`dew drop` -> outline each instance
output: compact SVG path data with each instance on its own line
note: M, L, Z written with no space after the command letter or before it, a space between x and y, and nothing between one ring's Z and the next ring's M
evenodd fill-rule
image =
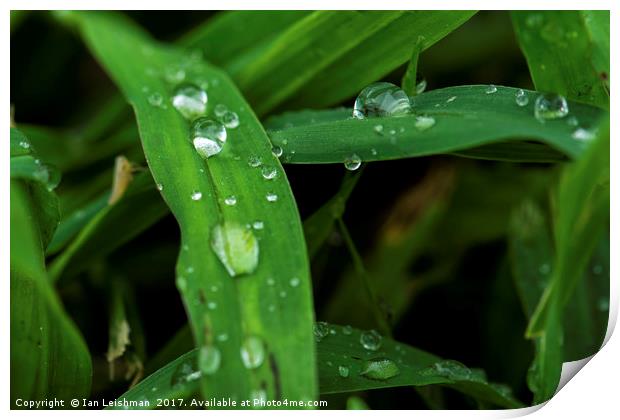
M220 342L224 342L228 340L228 334L224 333L217 335L216 339Z
M264 361L265 357L265 347L262 339L256 336L249 336L244 340L240 350L241 358L244 365L247 369L255 369L261 366Z
M208 375L214 374L219 369L221 361L221 353L218 348L212 345L206 345L200 348L198 359L198 363L200 371Z
M582 128L576 128L571 135L573 139L580 141L587 142L594 140L596 137L596 133L593 131Z
M191 194L191 199L194 201L198 201L202 199L202 193L199 191L193 191Z
M231 222L224 222L215 226L212 231L210 244L213 250L222 264L223 264L230 276L234 277L239 275L252 273L257 268L259 257L259 244L251 229L246 228L237 223Z
M496 86L491 84L485 89L485 93L488 94L492 94L497 92L497 88Z
M195 149L202 158L206 159L221 152L227 138L226 128L222 124L204 117L203 117L193 121L191 129L191 138Z
M229 206L235 206L237 203L237 197L234 195L232 195L225 198L224 203Z
M373 129L377 134L382 135L384 126L380 124L378 124L374 126Z
M407 94L399 87L393 84L385 82L378 82L370 85L363 89L358 96L354 104L353 117L360 119L371 117L394 116L400 116L405 115L411 112L411 105Z
M181 84L175 90L172 99L172 103L175 109L185 118L189 120L192 120L204 114L206 110L208 97L206 91L192 84Z
M162 191L163 189L163 185L160 183L156 183L156 187L158 191Z
M197 359L195 358L189 362L183 363L178 366L173 373L171 379L171 386L175 389L182 389L186 384L194 381L200 378L202 374L197 364Z
M240 122L238 115L234 112L230 111L227 111L220 117L220 121L224 124L225 127L229 129L233 129L238 127Z
M453 96L449 98L446 101L446 103L450 103L456 100L457 98L457 96Z
M154 92L148 96L148 101L150 105L157 107L161 107L163 103L163 98L161 94L156 92Z
M276 285L275 284L275 280L271 277L268 277L266 281L267 285L272 286Z
M352 171L356 170L360 168L362 162L360 157L356 154L353 154L344 159L344 165L347 170Z
M367 350L374 351L378 350L381 346L382 342L382 336L375 330L370 330L362 333L360 337L360 342L363 347Z
M19 146L26 150L30 149L31 146L29 142L23 140L19 142Z
M349 375L349 368L345 366L341 365L339 366L338 367L338 373L340 377L347 378Z
M460 362L452 360L442 360L425 369L421 370L419 373L424 376L439 376L448 378L452 380L472 380L472 371Z
M418 95L422 93L426 90L427 86L427 82L425 78L422 78L416 85L416 94Z
M287 292L283 290L281 291L280 291L279 295L281 298L285 298L287 296Z
M277 201L278 199L278 198L277 194L273 193L274 192L270 192L266 194L266 199L268 202L272 202L272 203Z
M179 68L171 67L170 67L165 70L165 72L164 76L167 82L172 83L179 83L183 81L184 80L186 75L184 70Z
M579 122L576 116L575 117L574 115L567 118L567 123L570 127L571 126L575 127L579 125Z
M178 276L176 279L176 283L177 287L180 291L185 291L187 287L187 280L182 276Z
M261 171L263 178L267 180L271 180L277 177L277 172L276 168L272 167L264 166Z
M378 155L377 154L377 153L376 149L372 148L371 150L371 154L374 156Z
M291 287L295 287L299 286L300 282L300 279L296 277L294 277L290 279L289 283Z
M321 322L316 322L313 327L313 333L315 337L316 342L319 342L329 334L329 326L326 322L320 321Z
M213 310L215 310L217 307L217 303L212 301L207 304L208 309Z
M529 98L527 94L523 89L520 89L516 92L515 97L515 101L517 105L521 107L526 106L529 102Z
M386 380L396 376L400 373L400 369L398 367L396 363L389 359L385 358L376 358L364 362L362 366L362 370L360 374L361 375L367 378L377 380Z
M351 335L353 331L353 329L350 325L346 325L342 327L342 333L345 335Z
M275 157L281 157L283 153L283 149L279 146L275 145L272 148L272 152Z
M257 220L252 223L252 225L253 229L258 230L262 230L264 227L264 222L260 220Z
M566 100L563 96L555 94L542 94L536 99L534 109L534 114L537 119L542 122L546 120L550 120L563 118L568 114L569 110L568 104Z
M214 113L216 117L221 118L227 111L228 113L228 109L225 105L221 104L217 104L214 109Z
M422 115L417 115L416 118L414 125L417 130L420 131L425 131L431 128L435 125L436 122L434 117L430 116Z
M262 164L262 160L260 157L256 156L250 156L248 159L248 165L255 168L261 166Z

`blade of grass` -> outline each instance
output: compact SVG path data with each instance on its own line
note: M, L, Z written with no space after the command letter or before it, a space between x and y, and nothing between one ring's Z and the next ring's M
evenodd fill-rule
M537 90L558 93L566 96L571 99L591 104L609 110L609 54L610 50L609 37L609 11L514 11L512 15L514 29L522 50L527 60L531 75Z
M323 118L320 111L314 113L304 112L304 117L309 117L304 125L301 118L288 118L294 125L289 128L275 129L269 132L273 143L283 148L283 161L289 163L329 163L342 162L349 156L356 153L364 161L385 160L457 152L490 144L516 140L536 140L572 158L580 156L584 149L584 142L576 140L572 137L575 128L562 119L541 123L534 116L533 109L536 92L528 92L529 106L519 107L515 102L515 95L519 89L500 87L492 94L485 93L487 86L461 86L431 91L414 97L414 108L417 115L398 117L369 118L364 120L352 119L349 111L328 111L327 117ZM602 113L598 109L576 103L570 103L571 114L576 116L583 126L596 128ZM417 119L420 114L435 118L435 125L425 130L416 129ZM504 159L512 155L506 146L498 157ZM286 116L276 122L281 127ZM340 121L334 118L340 112Z
M401 87L409 96L413 96L417 95L417 75L418 61L420 53L421 53L424 40L424 37L420 36L413 47L410 60L409 61L401 82Z
M335 331L317 343L318 364L321 394L349 392L404 386L416 386L441 385L453 388L480 401L504 408L518 408L524 405L513 397L509 388L488 381L481 369L469 369L457 362L447 361L437 356L390 339L383 339L381 346L377 351L368 351L360 345L361 330L329 324L329 329ZM175 373L180 366L195 370L198 350L192 350L174 360L145 379L123 395L118 400L138 401L145 400L150 402L150 408L154 408L157 399L191 395L198 387L197 381L189 382L182 388L171 387ZM397 374L384 380L372 379L361 374L370 362L377 359L388 359L395 363L398 369ZM441 366L448 366L447 370L442 370Z
M180 225L183 248L177 266L177 283L185 302L196 343L200 347L217 345L223 360L215 373L203 365L201 385L204 397L247 397L257 390L266 392L270 398L312 399L316 391L311 327L312 315L308 265L299 217L281 166L272 154L268 138L241 96L224 73L190 57L192 64L185 69L189 81L200 76L218 80L209 89L209 101L225 104L240 115L241 125L229 132L225 151L207 162L199 157L188 140L187 122L171 106L153 107L142 89L146 85L151 92L160 92L168 100L170 88L160 77L144 77L145 68L151 67L160 71L188 60L187 52L154 42L143 31L116 15L80 13L70 16L77 22L88 45L121 89L135 110L143 146L155 180L162 185L162 194ZM257 270L238 280L231 278L214 253L205 242L218 222L243 226L257 220L264 222L265 230L252 235L260 236L260 259ZM264 344L264 362L256 369L245 369L239 350L248 336L258 336ZM265 181L257 168L248 167L247 159L259 155L263 164L275 167L278 174L276 179ZM236 206L222 206L224 198L234 194L239 199ZM269 202L265 197L269 191L278 196L277 202ZM271 287L264 279L274 275L275 286ZM199 201L191 198L197 190L203 195ZM227 340L215 342L216 336L227 335ZM146 55L135 55L146 47L150 52ZM288 281L298 278L293 287ZM215 310L213 304L226 310Z

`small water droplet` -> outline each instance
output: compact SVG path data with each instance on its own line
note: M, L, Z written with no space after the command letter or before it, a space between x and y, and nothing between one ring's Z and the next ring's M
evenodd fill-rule
M218 348L212 345L205 345L200 348L198 359L198 366L200 367L200 371L208 375L214 374L219 369L221 361L221 353Z
M338 373L340 377L347 378L349 375L349 368L345 366L341 365L339 366L338 367Z
M202 199L202 193L199 191L193 191L191 194L191 199L194 201L198 201Z
M217 303L212 301L210 302L208 302L207 307L211 310L215 310L217 307Z
M450 103L457 99L457 96L453 96L449 98L446 101L446 103Z
M224 333L220 333L222 334L217 335L216 339L220 342L224 342L228 340L228 334Z
M579 122L576 116L575 117L574 115L567 118L567 124L571 126L575 127L579 125Z
M180 68L172 67L170 67L165 70L165 72L164 76L167 82L172 83L178 83L182 82L185 78L186 75L184 70Z
M400 373L400 369L398 367L396 363L389 359L385 358L376 358L364 362L362 366L362 370L360 374L361 375L367 378L377 380L386 380L396 376Z
M587 142L594 140L596 137L596 133L593 131L585 129L580 127L573 131L571 135L573 139L580 141Z
M215 226L211 234L211 246L221 263L223 264L230 276L234 277L239 275L252 273L257 268L259 257L259 246L258 241L254 235L252 230L233 222L224 222Z
M536 119L542 122L546 120L550 120L563 118L569 113L569 107L567 101L563 96L555 94L542 94L535 100L534 112Z
M198 379L203 375L199 368L197 362L197 358L193 358L190 362L186 362L179 365L175 370L172 375L171 380L171 385L174 389L178 389L183 388L186 384L194 381Z
M227 138L226 128L222 124L204 117L203 117L193 121L191 129L191 138L195 149L202 158L206 159L221 152Z
M271 180L277 177L277 171L275 167L264 166L261 171L263 178L267 180Z
M229 129L233 129L238 127L240 122L238 115L234 112L230 111L227 111L220 117L220 121L224 124L225 127Z
M342 327L342 331L344 335L351 335L353 331L353 329L350 325L346 325Z
M299 286L300 282L300 279L296 277L294 277L290 279L289 283L291 287L295 287Z
M181 84L175 90L172 99L172 103L175 109L185 118L189 120L192 120L204 114L206 110L208 97L206 91L192 84Z
M20 147L22 147L24 149L30 149L31 146L29 142L23 140L19 142Z
M455 381L472 380L472 371L460 362L452 360L443 360L433 364L429 367L422 370L419 373L424 376L439 376L448 378Z
M422 115L417 115L416 118L414 125L417 130L420 131L425 131L431 128L435 125L436 122L434 117L430 116Z
M241 347L240 352L242 361L244 365L247 369L255 369L261 366L265 358L265 347L262 339L256 336L250 336L245 338Z
M188 268L187 266L186 273L190 274L194 273L195 270L193 266L189 266Z
M272 203L277 201L278 199L278 198L277 194L273 193L274 192L270 192L266 194L266 199L268 202L272 202Z
M485 89L485 93L488 94L492 94L497 92L497 87L495 85L491 84Z
M592 267L592 273L596 275L598 275L602 274L603 270L603 266L601 264L597 264Z
M521 107L526 106L529 102L529 98L527 94L523 89L520 89L516 92L515 97L515 101L517 105Z
M321 322L316 322L313 327L313 331L315 338L316 341L319 342L329 334L329 326L326 322L320 321Z
M422 93L426 90L427 86L427 82L425 78L422 78L416 85L416 94L418 95Z
M219 118L223 116L228 110L228 108L223 104L217 104L214 109L214 112L215 116Z
M279 292L279 296L282 298L285 298L287 296L287 292L283 290Z
M234 195L232 195L225 198L224 203L229 206L235 206L237 203L237 197Z
M375 330L370 330L362 333L360 337L360 342L363 347L367 350L374 351L378 350L381 346L382 342L382 336Z
M264 222L260 220L257 220L252 223L252 227L256 230L262 230L264 227Z
M248 159L248 165L255 168L261 166L262 164L262 160L260 157L256 156L250 156Z
M544 21L544 18L542 14L538 13L532 13L527 16L526 21L526 25L531 28L536 28L541 26Z
M156 187L158 191L162 191L163 189L163 185L160 183L156 183Z
M250 399L252 402L252 406L255 407L260 407L265 405L267 398L267 394L266 390L262 389L257 389L259 390L252 390L250 393Z
M377 154L377 150L374 148L371 149L371 154L374 156L378 155Z
M176 279L176 283L177 287L180 291L185 291L187 287L187 280L182 276L178 276Z
M210 288L211 291L215 293L216 292L218 291L218 286L216 285L212 285Z
M276 285L275 284L275 280L271 277L268 277L266 281L267 285L272 286Z
M356 170L360 168L362 162L360 157L356 154L353 154L344 159L344 165L346 169L352 171Z
M279 146L276 145L272 146L272 152L275 157L281 157L283 153L283 149Z
M360 119L370 117L393 116L400 116L405 115L411 112L411 105L407 94L399 87L393 84L385 82L378 82L370 85L363 89L358 96L354 104L353 117Z
M148 101L150 105L157 107L161 107L163 103L163 98L161 94L156 92L154 92L148 96Z
M268 307L268 311L271 312L275 312L276 307L274 306L276 305L270 304Z
M382 124L378 124L374 126L373 129L376 133L382 135L383 133L383 128L384 128Z

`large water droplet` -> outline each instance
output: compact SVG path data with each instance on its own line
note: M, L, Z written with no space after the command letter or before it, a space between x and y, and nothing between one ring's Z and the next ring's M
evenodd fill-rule
M184 117L189 120L192 120L204 114L206 110L208 97L206 92L200 88L192 84L181 84L175 90L172 99L172 103L175 108Z
M360 342L363 347L367 350L374 351L378 350L381 346L382 342L382 336L375 330L369 330L371 331L366 331L361 334L360 338Z
M400 371L396 363L389 359L385 358L376 358L364 362L362 366L362 370L360 374L361 375L370 379L381 380L386 380L398 375Z
M316 341L319 342L325 337L329 334L329 326L326 322L320 321L321 322L316 322L313 327L313 331L315 338Z
M275 167L264 166L261 171L263 178L269 180L275 179L277 175L277 171Z
M536 99L534 109L535 117L540 121L550 120L563 118L569 113L569 107L567 101L563 96L555 94L542 94Z
M252 273L256 268L258 264L259 254L259 244L252 230L233 222L224 222L215 226L211 234L211 246L213 250L230 275L234 277L239 275Z
M360 119L371 117L394 116L400 116L405 115L411 112L411 105L407 94L399 87L393 84L385 82L378 82L370 85L363 89L358 96L354 104L353 117Z
M191 129L191 138L195 149L200 156L205 159L216 154L220 153L226 141L227 137L226 129L222 124L204 117L203 117L193 121Z
M430 116L422 115L418 115L417 117L416 115L415 124L414 122L415 128L419 131L425 131L431 128L435 125L436 122L434 117Z
M275 145L272 148L272 152L275 157L281 157L283 153L283 149L279 146Z
M362 162L360 157L356 154L353 154L344 159L344 165L346 169L352 171L356 170L360 167Z
M255 369L261 366L265 358L265 347L263 342L261 338L254 336L248 336L243 342L240 351L242 361L244 365L247 369Z
M516 92L515 97L515 101L517 105L521 107L526 106L529 102L529 98L527 94L523 89L520 89Z
M201 372L210 375L216 372L219 368L221 361L221 353L218 348L212 345L205 345L200 348L198 356L198 364Z

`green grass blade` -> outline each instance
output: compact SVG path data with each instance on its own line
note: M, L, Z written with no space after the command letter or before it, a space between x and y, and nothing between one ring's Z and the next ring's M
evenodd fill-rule
M321 111L312 112L304 111L305 122L288 114L292 127L270 130L271 141L284 149L283 161L290 163L329 163L342 162L354 153L364 161L386 160L458 152L485 145L517 140L531 140L541 142L571 158L580 156L584 149L584 142L575 140L572 136L576 128L563 119L541 122L534 117L533 108L537 93L528 91L529 105L521 107L514 102L517 89L499 86L494 94L485 94L487 86L460 86L431 91L415 97L414 108L418 115L422 114L435 118L435 125L425 130L416 129L417 116L368 118L363 120L353 119L349 111L326 111L327 115L323 117ZM592 107L570 102L571 113L586 127L597 127L602 112ZM502 148L498 157L502 159L511 158L510 147ZM287 116L275 120L280 127ZM541 159L549 157L548 152L543 152Z
M413 96L417 95L417 72L419 55L420 55L424 39L423 37L419 37L412 50L411 57L409 61L401 82L401 87L409 96Z
M446 366L446 360L416 348L384 338L379 349L375 351L365 350L360 343L361 330L329 324L328 328L333 331L316 343L321 394L327 394L406 386L444 385L455 389L480 401L504 408L516 408L524 406L511 393L509 388L488 381L481 369L469 369L457 362L449 361L455 369L433 370L434 364L444 362L438 366ZM189 381L178 387L171 386L179 372L197 372L196 360L199 350L191 350L166 365L145 379L118 399L131 401L148 400L152 409L158 398L184 398L196 392L198 388L198 381ZM398 372L395 376L384 379L372 379L361 374L368 366L367 362L375 359L389 359L397 365Z
M537 90L558 93L574 100L609 109L609 55L610 51L609 36L609 11L514 11L512 15L515 32L522 50L527 60L531 75Z
M221 367L208 376L206 367L201 383L204 397L245 397L263 389L270 398L283 399L313 398L316 390L311 328L312 312L308 264L298 213L282 168L272 153L268 138L246 103L225 74L202 62L195 61L186 69L187 79L206 77L219 80L209 88L210 104L223 103L240 114L241 125L229 133L226 150L207 162L197 155L188 139L188 124L172 106L157 107L150 104L143 88L162 94L167 105L171 88L162 78L145 76L145 69L149 67L162 71L189 59L185 51L156 43L137 27L113 14L73 14L88 45L121 89L135 110L143 147L155 180L163 186L162 194L180 225L183 247L177 266L177 279L189 316L197 346L217 345L222 355ZM260 257L257 270L238 279L231 278L208 244L213 229L218 223L235 223L243 226L258 220L264 222L264 230L255 233L260 239ZM257 369L245 369L240 356L241 344L247 336L260 336L265 344L265 360ZM264 180L259 169L250 167L247 162L252 155L261 157L263 164L275 167L278 172L277 179ZM239 200L235 206L223 205L224 198L234 194ZM277 202L270 202L265 198L268 191L278 195ZM195 190L203 193L200 200L190 199ZM274 275L275 286L271 287L265 279ZM292 286L288 283L295 277L300 280ZM149 54L135 54L147 47Z
M16 399L37 400L79 398L88 396L91 380L91 359L84 341L75 326L65 312L47 277L43 251L58 221L57 201L54 193L48 190L47 184L29 177L12 173L10 191L11 225L10 292L11 298L10 315L11 371L10 377L11 389L11 405L16 404ZM11 129L11 137L26 139L22 134Z
M425 50L457 28L474 15L475 11L407 11L365 39L361 38L359 34L349 34L357 40L357 44L331 64L314 75L285 105L286 109L307 107L320 108L331 106L357 94L362 88L375 81L380 79L406 62L410 59L413 46L420 37L424 38L421 45L421 51Z

